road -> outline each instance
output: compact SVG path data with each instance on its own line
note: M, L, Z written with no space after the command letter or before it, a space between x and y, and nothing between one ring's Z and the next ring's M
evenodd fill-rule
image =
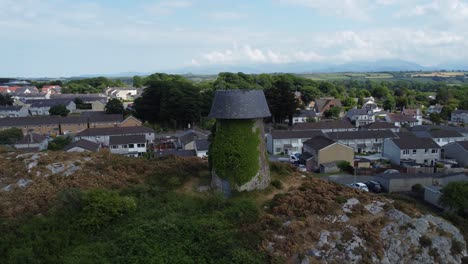
M338 175L333 175L322 177L325 179L341 184L345 185L349 184L354 183L354 175L346 174L342 174ZM372 176L358 176L360 175L356 176L356 181L359 182L365 182L373 180L374 177Z

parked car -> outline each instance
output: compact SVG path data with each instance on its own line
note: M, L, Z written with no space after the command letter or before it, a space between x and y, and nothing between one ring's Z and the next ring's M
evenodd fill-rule
M394 169L388 169L383 172L385 174L389 174L400 173L398 170Z
M370 191L376 193L380 193L382 190L382 188L379 182L374 181L370 181L365 183L369 190Z
M367 185L361 182L355 182L357 183L353 183L349 184L350 187L364 191L369 192L369 190L367 186Z

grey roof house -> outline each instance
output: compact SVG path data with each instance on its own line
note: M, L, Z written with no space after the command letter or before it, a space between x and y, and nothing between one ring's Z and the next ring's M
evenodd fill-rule
M140 134L138 135L132 135L114 136L110 136L109 141L110 153L117 154L132 157L141 157L147 150L147 143L145 135Z
M109 146L111 142L110 141L110 137L115 136L123 136L144 135L147 143L153 143L155 138L155 131L150 128L142 126L133 126L131 127L116 127L94 128L89 128L80 132L75 135L75 141L82 139L88 140L93 142L98 143L104 146Z
M435 142L430 138L425 138L413 137L403 137L395 139L385 140L383 148L383 156L389 158L393 164L399 165L407 161L412 161L417 164L424 165L429 165L431 166L435 164L437 160L439 160L441 156L441 147Z
M468 123L468 110L456 110L451 113L451 120L452 122L463 123Z
M280 130L275 130L268 134L267 135L267 149L270 154L277 155L282 153L285 154L289 154L298 153L302 152L303 143L309 139L319 135L324 135L320 130L314 131L302 131Z
M100 149L100 144L98 143L93 142L86 140L83 139L73 142L64 148L64 151L69 152L98 152Z
M10 106L6 105L7 106L0 106L0 118L17 117L24 117L29 116L29 113L27 107L18 105L14 105Z
M372 113L372 111L368 111L367 109L351 109L346 113L346 117L350 120L351 123L355 124L356 127L360 127L374 122L375 121L375 117Z
M291 130L296 131L309 131L318 130L324 132L324 133L329 132L352 131L357 131L358 129L354 126L347 120L343 120L339 119L341 120L323 120L319 122L312 123L306 122L308 123L298 123L292 126Z
M46 150L48 146L48 142L47 137L38 134L32 133L25 136L15 144L14 145L15 148L19 150L31 152Z
M458 141L463 141L465 138L462 134L454 130L449 130L438 129L434 130L416 131L412 131L416 136L420 137L424 137L431 138L441 147L449 143L455 142Z
M355 152L359 153L366 152L381 152L384 141L390 139L397 138L396 134L389 130L378 130L364 131L360 131L338 132L329 132L325 134L332 139L345 145L353 148Z
M443 147L444 151L444 158L455 159L458 163L460 166L464 167L468 166L468 141L458 141L451 143L447 144Z

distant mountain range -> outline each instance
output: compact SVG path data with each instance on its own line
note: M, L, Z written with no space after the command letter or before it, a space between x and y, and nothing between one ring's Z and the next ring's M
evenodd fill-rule
M263 73L325 73L348 72L384 72L389 71L393 72L398 71L426 71L449 70L468 70L468 63L464 62L449 64L442 64L437 66L429 67L422 66L416 63L402 60L379 60L375 61L358 61L350 63L341 64L323 63L301 63L279 64L260 64L238 65L220 65L194 66L156 71L155 72L162 72L174 74L196 74L205 75L217 74L220 72L240 72L256 74ZM101 75L97 74L91 74L76 76L79 78L86 78L102 76L115 78L119 77L146 76L154 72L122 72L123 73Z

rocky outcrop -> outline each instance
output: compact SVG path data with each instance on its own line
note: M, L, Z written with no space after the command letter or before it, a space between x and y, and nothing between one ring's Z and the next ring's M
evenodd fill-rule
M284 221L280 228L270 229L271 234L264 244L271 257L282 257L289 263L380 263L384 264L397 263L461 263L461 259L467 255L466 243L463 236L457 228L446 220L429 214L422 214L413 207L411 211L407 212L392 200L381 197L347 189L324 182L320 184L314 182L273 200L273 206L270 214L264 219L270 228L276 221ZM328 191L323 190L328 187Z

